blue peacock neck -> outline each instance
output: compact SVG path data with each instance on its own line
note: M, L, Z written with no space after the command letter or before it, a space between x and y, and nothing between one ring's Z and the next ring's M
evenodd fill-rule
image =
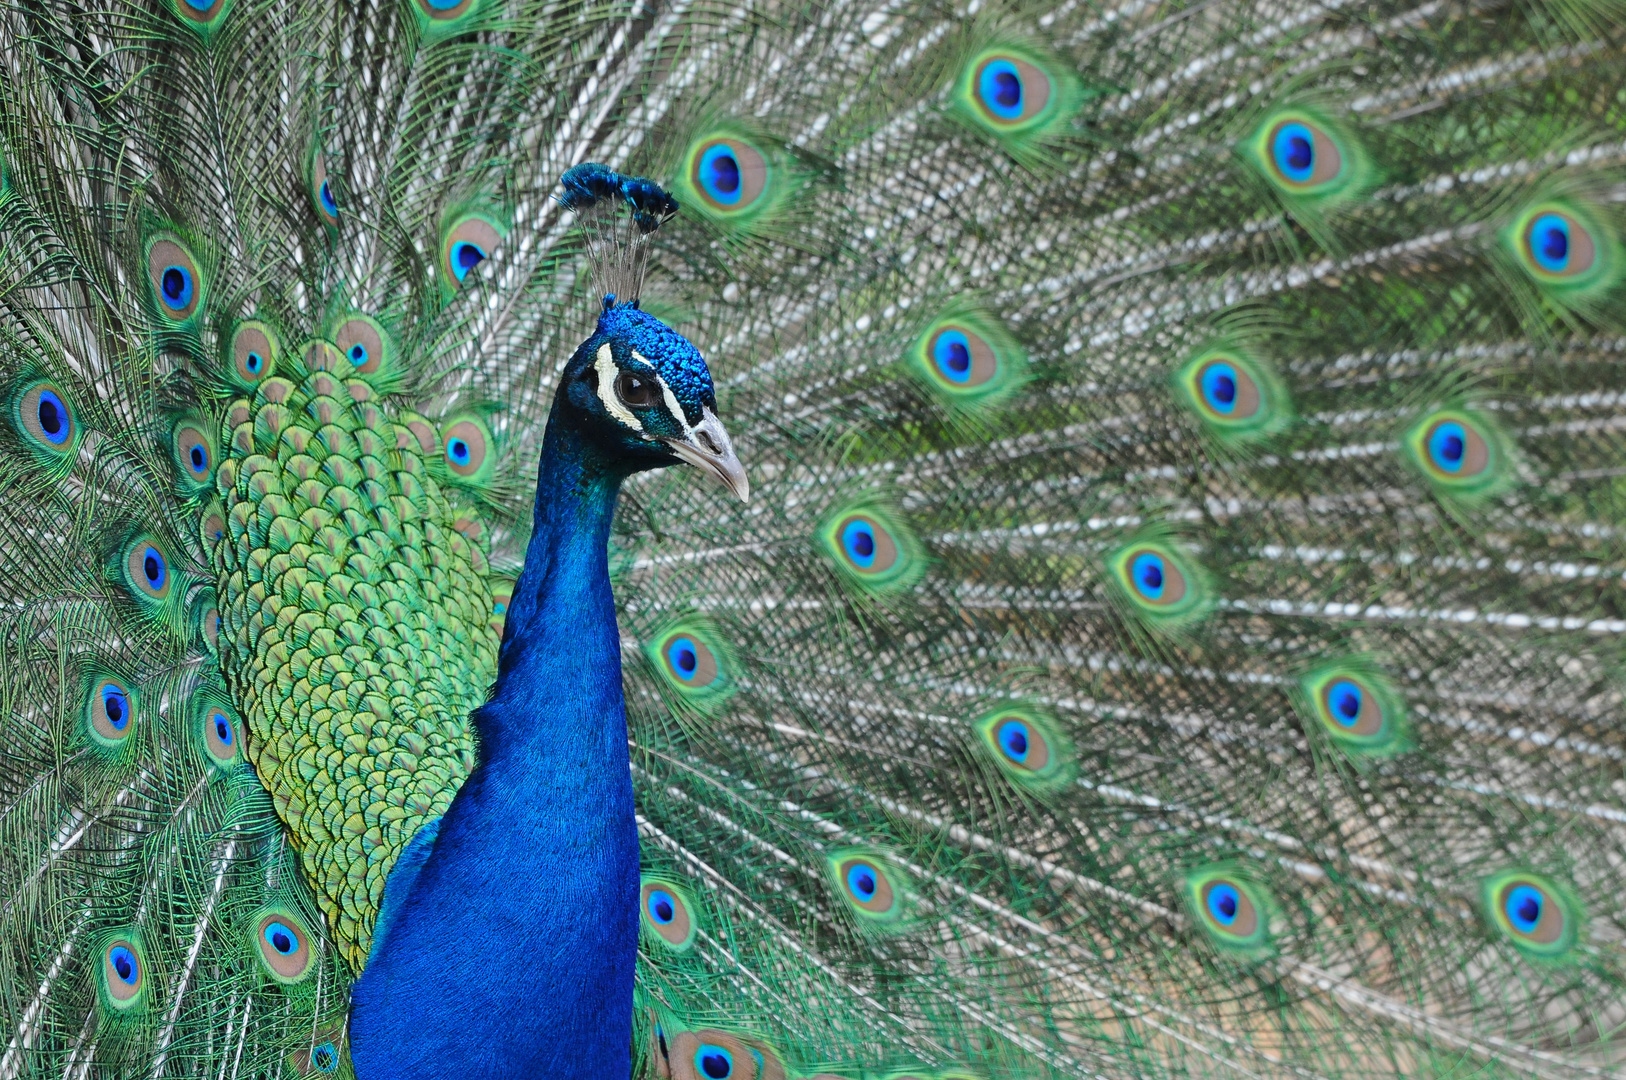
M576 430L557 402L545 430L532 537L509 609L497 680L489 701L474 716L480 740L480 761L433 833L422 831L389 879L378 947L354 990L351 1053L361 1080L455 1075L627 1077L630 1072L631 1006L637 939L638 854L615 611L608 577L607 540L623 472Z

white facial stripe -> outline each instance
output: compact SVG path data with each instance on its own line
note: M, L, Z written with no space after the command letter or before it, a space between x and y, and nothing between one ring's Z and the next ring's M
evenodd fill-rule
M663 379L657 373L656 378L662 391L666 405L670 414L684 429L686 436L692 436L693 429L688 423L683 408Z
M595 357L595 370L597 374L597 394L609 413L623 424L639 434L643 434L643 428L637 417L621 403L615 393L614 384L619 372L614 362L610 344L602 344Z

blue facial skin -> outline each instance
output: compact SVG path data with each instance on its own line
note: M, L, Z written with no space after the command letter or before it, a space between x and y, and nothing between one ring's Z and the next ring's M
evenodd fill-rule
M419 1077L630 1076L633 977L639 929L639 866L617 624L607 565L607 541L620 484L632 473L678 461L663 444L646 440L611 417L597 393L596 354L606 342L622 370L649 371L631 353L646 357L673 390L691 424L716 403L711 378L698 349L650 315L626 306L609 309L566 367L545 431L530 546L509 606L496 683L488 703L474 713L480 760L443 817L420 832L389 876L373 956L354 989L350 1031L353 1063L359 1080L407 1080ZM680 429L663 404L634 411L647 433L677 435Z

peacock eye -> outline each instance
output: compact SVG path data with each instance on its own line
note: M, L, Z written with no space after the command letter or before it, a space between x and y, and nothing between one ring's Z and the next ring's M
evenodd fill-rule
M658 399L658 393L654 381L629 372L621 372L617 377L615 384L616 395L622 403L630 408L645 408L655 405Z

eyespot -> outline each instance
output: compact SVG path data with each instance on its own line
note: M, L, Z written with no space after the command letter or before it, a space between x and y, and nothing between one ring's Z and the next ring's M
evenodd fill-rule
M503 635L515 585L514 579L506 577L494 576L488 582L492 599L492 609L489 624L499 637Z
M1534 273L1561 278L1573 278L1586 273L1596 263L1597 247L1588 229L1571 215L1556 208L1533 214L1524 232L1524 250Z
M617 375L614 385L616 396L622 403L630 408L647 408L659 403L662 397L654 379L623 370Z
M927 387L948 404L958 409L992 407L1022 383L1027 359L1020 347L991 315L975 316L962 312L941 317L932 323L917 341L911 356L912 366L923 376Z
M483 217L471 216L458 221L446 232L441 245L441 270L447 282L463 284L472 270L494 253L501 240L501 234L492 222Z
M974 62L971 83L973 100L985 122L998 128L1021 129L1032 125L1044 117L1053 97L1053 84L1049 75L1029 60L1015 54L995 52L984 54Z
M386 362L386 339L377 323L367 317L353 316L340 325L333 339L338 352L344 357L355 374L366 375L378 372Z
M310 1060L311 1066L315 1071L323 1073L333 1073L337 1071L340 1059L339 1051L333 1042L329 1041L312 1047L310 1051Z
M218 503L213 503L206 511L200 523L200 538L206 551L212 553L214 548L226 536L226 522L224 514Z
M310 193L314 209L325 225L331 229L336 229L339 224L339 209L331 184L325 162L325 157L321 152L313 154L310 181Z
M1212 435L1226 441L1245 443L1279 431L1291 421L1291 409L1285 390L1268 366L1257 358L1241 350L1221 348L1202 352L1182 366L1174 380L1177 395L1194 411Z
M230 351L232 370L240 384L247 387L255 385L274 372L278 344L268 325L255 321L239 323L232 336Z
M1409 748L1404 701L1380 672L1362 663L1351 661L1340 661L1319 667L1301 679L1300 711L1307 721L1313 721L1346 752L1367 756L1383 756L1401 752Z
M204 639L206 646L210 652L218 655L221 618L218 606L211 604L202 611L199 620L199 630Z
M1444 410L1424 417L1409 431L1406 442L1411 456L1420 466L1425 476L1440 489L1457 494L1470 495L1486 494L1500 487L1510 478L1498 435L1489 422L1477 415L1459 410Z
M171 592L173 573L164 547L153 537L143 534L135 538L126 548L124 562L126 583L138 597L161 602L167 600Z
M466 13L474 6L475 0L415 0L420 13L429 20L436 22L442 22L456 19Z
M820 539L840 569L851 582L873 591L894 591L912 583L924 569L911 535L882 510L872 507L853 507L832 516L820 533Z
M998 375L998 358L986 340L969 327L953 324L946 324L937 329L928 340L927 348L934 370L939 377L956 389L968 389L984 385Z
M1522 871L1510 871L1488 877L1482 884L1483 899L1492 923L1511 943L1530 956L1550 960L1563 959L1578 939L1581 919L1579 906L1556 883L1536 874Z
M1292 188L1311 188L1325 185L1337 179L1343 169L1343 155L1334 139L1314 122L1301 118L1280 120L1272 129L1269 136L1270 160L1278 180Z
M891 885L886 875L873 860L860 857L844 860L840 867L840 879L848 898L866 911L883 914L891 910L896 901Z
M489 473L492 462L490 433L483 423L470 417L453 422L445 431L443 438L443 451L446 464L455 476L471 480L483 479Z
M1200 567L1171 543L1149 539L1131 543L1117 550L1109 559L1112 578L1119 594L1142 620L1161 627L1174 627L1201 616L1210 605L1207 581Z
M877 851L849 849L831 854L829 864L839 895L845 900L862 927L870 929L887 929L899 924L904 911L903 880L899 871Z
M898 558L896 545L886 530L871 518L863 515L851 515L838 527L843 553L852 567L863 573L882 573L893 566Z
M1130 556L1128 580L1131 589L1145 602L1161 606L1177 605L1186 595L1186 585L1184 576L1177 565L1162 553L1149 549L1137 550Z
M1003 773L1018 786L1037 792L1058 790L1071 782L1077 770L1070 744L1052 718L1032 709L1011 709L1007 708L985 715L973 725Z
M734 1074L734 1062L733 1055L727 1048L709 1043L703 1043L696 1050L693 1058L696 1074L709 1080L729 1080Z
M108 1003L116 1010L128 1010L140 1004L146 985L146 962L143 951L135 940L129 937L115 937L105 945L102 952L101 981Z
M709 712L733 694L735 687L730 675L732 655L725 640L708 620L686 619L667 626L650 638L644 650L666 684L680 695L684 702Z
M1261 951L1269 945L1268 915L1270 908L1267 894L1227 864L1200 869L1189 875L1185 882L1188 900L1200 924L1215 944L1232 951Z
M240 725L235 712L212 694L199 694L197 709L204 747L207 755L214 764L222 768L230 768L240 760Z
M303 981L313 969L313 955L310 945L310 935L303 921L286 909L276 908L262 912L254 921L254 944L265 971L277 982L292 984Z
M783 1062L775 1051L765 1043L716 1029L664 1032L657 1027L655 1035L661 1060L669 1066L672 1080L784 1080L786 1072Z
M194 490L209 487L215 460L212 442L203 428L194 422L188 421L176 426L172 436L172 445L182 481Z
M55 384L48 382L37 382L27 388L17 400L14 422L21 434L27 438L31 446L45 452L52 460L70 454L77 442L78 428L67 394Z
M712 211L728 215L741 213L762 203L770 181L770 170L767 159L759 150L744 140L729 136L716 136L699 142L690 154L690 184L699 195L704 206Z
M686 950L692 943L695 933L695 926L688 899L684 891L667 882L656 879L645 879L641 889L641 914L644 926L663 943L675 950Z
M148 247L148 272L159 314L170 321L181 322L188 320L196 313L203 297L202 281L194 258L178 243L169 239L158 239Z
M111 675L101 674L89 678L85 704L85 722L91 739L105 749L119 749L135 730L138 713L137 699L126 680Z

